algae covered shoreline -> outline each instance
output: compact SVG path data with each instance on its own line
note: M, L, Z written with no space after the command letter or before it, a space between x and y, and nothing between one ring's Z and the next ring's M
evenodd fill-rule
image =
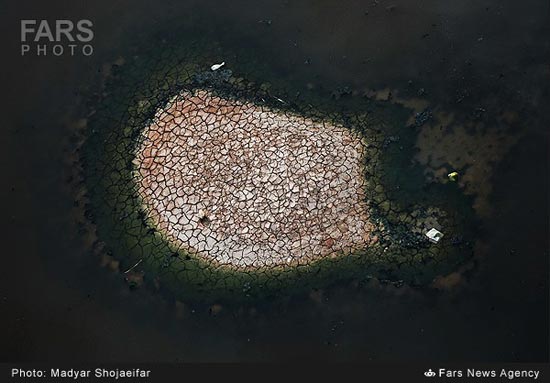
M300 93L293 89L292 81L276 76L267 64L258 62L246 52L229 52L206 39L192 43L160 43L114 68L101 99L90 104L94 112L88 120L82 152L83 176L88 201L87 214L95 226L99 240L105 244L106 251L121 262L121 269L140 273L140 281L184 299L240 300L258 298L324 286L340 280L368 280L374 277L398 284L427 285L437 276L451 272L471 256L473 243L473 213L468 200L454 184L427 184L421 167L413 162L416 127L406 124L411 112L402 106L354 95L346 90L333 92L315 89ZM246 101L278 111L290 113L317 121L328 121L358 134L366 142L364 159L365 201L375 226L376 243L348 254L317 259L308 264L285 267L236 268L209 262L177 247L152 222L137 191L134 158L143 130L174 95L195 89L209 89L229 99ZM435 225L446 234L438 244L429 243L425 235L426 231ZM224 57L235 57L238 67L228 62L226 68L213 72L208 67Z

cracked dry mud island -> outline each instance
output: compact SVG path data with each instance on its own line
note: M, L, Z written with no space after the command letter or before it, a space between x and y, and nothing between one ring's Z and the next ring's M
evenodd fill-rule
M247 102L225 99L203 90L180 93L157 113L152 123L146 127L136 157L138 192L153 223L174 245L208 261L237 268L307 264L319 258L348 253L369 245L373 231L363 193L363 144L359 136L342 127L272 110Z
M146 284L186 299L246 299L322 287L343 281L365 282L373 278L396 284L428 285L436 276L454 271L471 253L468 228L471 219L468 202L452 184L427 184L421 166L412 161L416 131L414 123L407 122L411 111L387 101L378 101L355 95L341 97L334 92L311 89L300 95L293 81L283 82L251 58L238 69L227 65L214 71L210 67L220 52L190 55L190 48L175 48L160 56L154 49L146 55L113 65L101 97L93 101L93 110L87 121L82 148L82 178L87 217L96 234L96 251L118 263L119 269L135 285ZM437 241L430 240L426 234L435 229L444 235Z

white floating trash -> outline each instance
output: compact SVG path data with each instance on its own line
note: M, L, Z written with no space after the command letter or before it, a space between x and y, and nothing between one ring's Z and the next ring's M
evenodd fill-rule
M218 70L219 69L225 65L225 62L223 62L219 64L215 64L211 66L211 70L214 71Z
M426 234L426 235L430 241L430 242L434 243L438 243L441 238L443 237L443 233L434 228L431 228Z

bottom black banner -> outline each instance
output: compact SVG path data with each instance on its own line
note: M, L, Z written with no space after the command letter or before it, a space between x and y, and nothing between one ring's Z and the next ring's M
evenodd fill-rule
M140 364L82 364L72 365L35 363L37 364L2 363L1 367L0 382L37 382L62 381L85 382L170 382L193 379L254 380L262 380L266 378L287 380L305 378L309 381L315 380L344 382L348 381L389 382L496 382L550 382L550 364L468 364L444 365L398 364L325 364L321 365L311 364Z

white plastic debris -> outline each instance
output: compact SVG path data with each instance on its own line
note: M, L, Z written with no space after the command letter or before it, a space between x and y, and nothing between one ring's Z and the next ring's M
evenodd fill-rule
M441 238L443 237L443 233L438 230L434 228L431 228L426 234L426 235L430 241L430 242L434 243L438 243Z
M211 70L214 71L215 71L224 66L225 64L225 62L223 62L219 64L215 64L211 66Z

